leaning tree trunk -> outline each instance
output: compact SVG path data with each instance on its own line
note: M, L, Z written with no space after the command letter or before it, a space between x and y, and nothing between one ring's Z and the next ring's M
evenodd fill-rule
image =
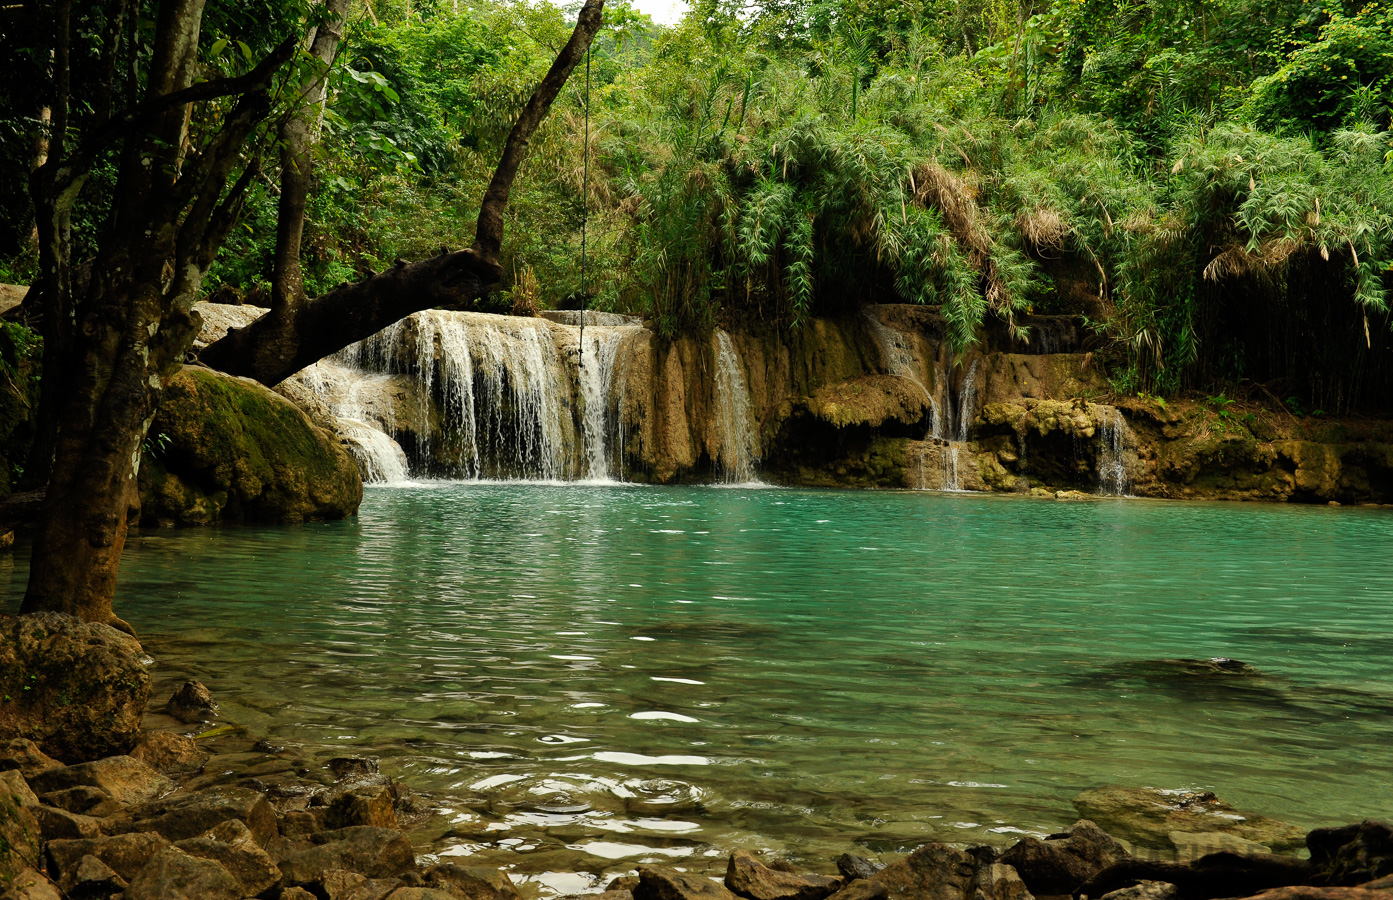
M73 152L61 158L51 152L36 200L42 241L54 249L45 256L42 286L46 320L72 317L73 327L67 345L45 355L45 370L65 373L64 394L58 398L53 472L36 531L29 582L21 612L57 611L124 627L111 608L130 507L135 504L142 445L167 378L178 368L198 329L191 313L202 276L238 214L255 166L249 164L233 185L228 184L248 136L271 112L267 88L274 73L292 57L296 41L288 40L246 76L193 83L204 0L171 0L161 3L145 101L92 130ZM112 223L103 238L85 285L74 285L71 242L66 240L64 215L101 150L124 137L112 207ZM184 151L190 101L229 96L239 97L213 137L191 158Z
M301 369L420 310L434 308L461 308L479 299L498 282L502 271L498 261L503 228L503 214L512 186L531 139L575 67L582 60L601 24L603 0L586 0L572 35L514 124L479 211L475 242L470 248L410 264L399 261L395 268L354 285L346 284L323 296L293 304L276 306L254 322L233 331L201 351L200 362L230 374L248 376L272 386Z

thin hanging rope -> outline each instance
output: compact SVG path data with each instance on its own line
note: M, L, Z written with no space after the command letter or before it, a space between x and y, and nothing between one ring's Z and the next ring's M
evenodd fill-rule
M583 195L583 213L581 233L581 317L579 337L580 346L579 353L579 366L583 367L584 347L584 331L588 300L587 261L588 195L589 146L590 136L590 48L587 46L585 60L586 64L585 81L584 112L585 125L584 130Z

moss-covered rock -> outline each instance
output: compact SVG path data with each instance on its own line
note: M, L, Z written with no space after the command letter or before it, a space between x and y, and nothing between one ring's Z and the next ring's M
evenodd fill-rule
M23 737L36 743L43 752L66 763L73 763L123 753L134 745L151 686L141 646L133 637L104 624L88 623L57 613L41 613L16 617L0 617L0 740Z
M167 384L163 401L151 427L140 475L143 524L194 525L222 522L286 523L341 518L355 514L362 498L362 481L350 455L335 437L313 424L303 411L275 392L249 379L234 378L202 367L186 367Z

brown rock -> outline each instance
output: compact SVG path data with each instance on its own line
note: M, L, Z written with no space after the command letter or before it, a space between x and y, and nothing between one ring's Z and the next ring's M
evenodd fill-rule
M312 813L304 810L286 810L279 819L279 832L286 837L306 837L322 829L320 824Z
M337 757L329 759L326 765L331 771L336 781L347 781L379 774L379 765L376 759L365 757Z
M14 738L0 743L0 771L17 770L26 778L54 768L60 768L63 764L43 753L34 742L23 738Z
M243 897L240 886L235 878L216 862L191 856L173 847L167 847L156 854L131 882L122 900L239 900Z
M606 890L598 894L584 895L587 900L633 900L633 895L631 891L627 889L618 889L616 890Z
M27 868L19 872L9 884L7 891L0 895L5 900L65 900L51 881L35 869Z
M777 870L765 865L746 851L736 851L730 856L724 883L732 892L749 900L822 900L839 890L843 885L842 879L816 875L804 876Z
M134 744L150 690L142 647L133 637L107 625L80 622L77 618L53 612L0 618L0 739L23 738L33 741L46 754L66 763L79 762L125 752Z
M76 866L64 876L59 885L66 894L75 897L106 897L123 891L127 886L127 881L94 855L89 854L81 857Z
M370 827L354 827L314 834L315 846L292 854L279 865L287 885L299 885L316 883L330 870L343 869L373 878L394 877L414 868L415 862L410 843L400 831Z
M142 733L130 755L165 775L184 775L200 771L209 758L209 754L199 748L191 737L170 732L155 731Z
M263 845L278 832L274 810L263 795L251 789L233 786L215 786L190 794L177 794L145 805L133 811L129 831L154 831L174 841L198 837L225 820L237 819L247 826L257 843Z
M39 858L41 833L40 827L32 813L33 795L25 786L22 792L16 788L24 783L15 772L6 772L7 777L0 781L0 885L7 884L26 870L32 868Z
M428 885L452 892L459 900L522 900L521 896L508 874L492 868L459 866L455 864L445 863L430 867L422 873Z
M92 817L71 813L66 810L40 805L29 810L38 824L42 836L45 841L60 839L77 839L96 838L101 832L101 821Z
M281 881L281 872L267 853L258 845L245 825L237 820L227 820L200 837L177 842L175 846L192 856L217 862L239 881L246 896L259 895Z
M635 875L629 876L619 876L611 880L605 887L605 892L620 891L627 891L631 893L637 886L639 882L639 878Z
M1106 867L1130 855L1123 846L1088 820L1080 820L1063 833L1042 841L1032 837L1021 840L1002 855L1001 862L1012 866L1034 894L1069 894Z
M1011 866L994 862L991 848L972 848L968 851L962 851L940 843L930 843L919 848L903 859L888 866L871 879L886 886L891 900L1030 900L1032 895Z
M840 874L849 882L857 879L870 878L886 867L882 863L863 857L848 853L843 853L835 861Z
M639 866L638 871L639 883L632 892L635 900L734 900L735 895L726 888L704 877L662 866Z
M387 896L386 900L458 900L456 895L448 891L425 887L400 887L393 891Z
M172 717L187 724L199 723L209 721L218 715L218 708L212 697L211 692L201 682L189 681L180 686L166 703L165 710Z
M1305 833L1292 825L1262 816L1241 814L1210 792L1164 791L1147 788L1107 787L1083 792L1074 798L1074 805L1082 818L1095 822L1109 834L1134 843L1170 849L1170 832L1229 834L1282 851L1299 849L1304 843ZM1222 677L1244 677L1240 674Z
M0 795L7 797L14 803L22 807L34 807L40 805L40 801L19 771L15 770L0 772Z
M1382 889L1371 889L1360 886L1293 886L1277 888L1254 895L1250 900L1388 900L1389 893Z
M45 846L51 870L62 879L68 878L83 858L89 855L95 856L128 882L161 850L169 846L169 842L159 835L144 833L133 833L93 839L51 841Z
M43 804L75 813L100 818L111 815L123 808L107 792L99 788L84 785L46 793L40 798Z
M1155 881L1142 881L1130 887L1120 889L1104 895L1100 900L1174 900L1179 894L1178 888L1172 884Z
M382 828L398 828L398 822L394 807L394 798L388 785L363 785L347 789L334 798L324 816L325 825L329 830L356 826L368 826Z
M1319 884L1349 886L1361 884L1393 874L1393 825L1375 820L1366 820L1362 823L1333 828L1314 829L1307 836L1311 863L1318 872L1311 882Z
M832 896L831 900L888 900L888 889L880 882L868 879L859 879L852 881Z
M293 887L282 890L277 896L277 900L320 900L315 895L300 887Z
M42 772L30 779L31 786L40 794L82 786L99 788L121 805L134 805L151 801L174 790L176 786L172 781L138 760L125 755L104 758L90 762Z

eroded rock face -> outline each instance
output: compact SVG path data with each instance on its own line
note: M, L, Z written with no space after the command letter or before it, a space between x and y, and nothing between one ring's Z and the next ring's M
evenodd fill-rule
M1028 837L1020 841L1003 854L1002 862L1013 866L1033 894L1070 894L1104 868L1130 855L1122 845L1089 820L1080 820L1062 834L1044 840Z
M82 622L73 617L52 612L15 617L0 617L0 738L31 740L43 753L70 764L126 752L134 745L151 686L141 645L131 636L106 625ZM37 765L31 757L27 762L16 762L18 768Z
M1231 834L1248 841L1264 845L1277 852L1298 849L1305 844L1305 833L1292 825L1262 816L1241 814L1210 792L1166 791L1149 788L1106 787L1083 792L1073 800L1080 815L1095 822L1108 833L1132 842L1158 848L1171 848L1171 832Z
M313 424L306 414L285 398L258 383L197 367L186 367L166 384L164 397L150 431L150 447L140 468L143 525L200 525L216 521L282 523L341 518L355 514L362 497L362 483L355 462L335 438Z

